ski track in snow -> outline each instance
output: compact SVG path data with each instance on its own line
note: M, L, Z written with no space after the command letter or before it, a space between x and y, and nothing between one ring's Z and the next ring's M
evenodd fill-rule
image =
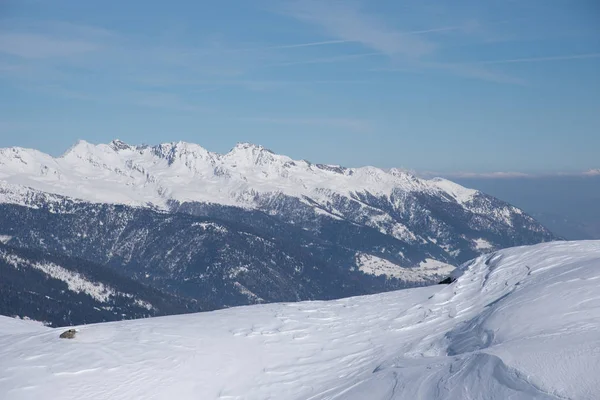
M31 322L0 318L0 398L5 400L30 399L216 399L230 400L305 399L317 400L402 399L599 399L600 391L600 241L560 242L508 249L482 256L454 272L458 279L452 285L442 285L339 300L249 306L204 313L81 326L75 340L62 340L57 337L64 329L45 328Z

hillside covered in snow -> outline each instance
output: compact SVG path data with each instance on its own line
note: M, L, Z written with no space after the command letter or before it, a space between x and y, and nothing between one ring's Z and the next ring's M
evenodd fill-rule
M599 241L559 242L507 249L484 255L462 266L454 274L457 280L449 285L440 285L339 300L257 305L212 312L80 326L74 340L58 339L63 329L51 329L32 322L0 318L0 398L7 400L43 399L234 399L243 400L290 399L433 399L600 399L600 249Z

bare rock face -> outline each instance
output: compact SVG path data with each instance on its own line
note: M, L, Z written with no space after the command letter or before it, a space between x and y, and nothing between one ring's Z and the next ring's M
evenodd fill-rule
M61 334L59 337L62 339L74 339L77 332L75 329L69 329Z

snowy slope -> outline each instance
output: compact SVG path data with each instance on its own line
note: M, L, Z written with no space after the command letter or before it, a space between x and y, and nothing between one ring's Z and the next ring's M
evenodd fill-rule
M509 249L482 256L460 268L457 281L447 286L436 286L326 302L259 305L198 314L81 326L75 340L59 340L59 330L34 328L29 332L14 321L0 320L0 398L8 400L21 399L314 399L600 399L600 242L551 243Z

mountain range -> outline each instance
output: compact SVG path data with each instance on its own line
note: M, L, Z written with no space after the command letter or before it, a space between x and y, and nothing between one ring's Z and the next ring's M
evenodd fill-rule
M210 152L198 145L180 142L149 146L133 146L117 140L107 144L93 145L82 140L58 158L31 149L9 148L0 150L0 238L6 251L38 251L26 265L35 265L37 257L59 257L64 264L91 263L118 274L129 285L132 281L155 290L155 294L188 310L206 310L254 303L338 298L435 283L449 275L456 266L479 255L499 248L550 241L558 238L516 206L441 178L425 180L398 169L384 170L372 167L352 168L294 160L257 145L241 143L225 154ZM34 306L19 313L34 318ZM49 323L60 324L64 319L51 319Z

